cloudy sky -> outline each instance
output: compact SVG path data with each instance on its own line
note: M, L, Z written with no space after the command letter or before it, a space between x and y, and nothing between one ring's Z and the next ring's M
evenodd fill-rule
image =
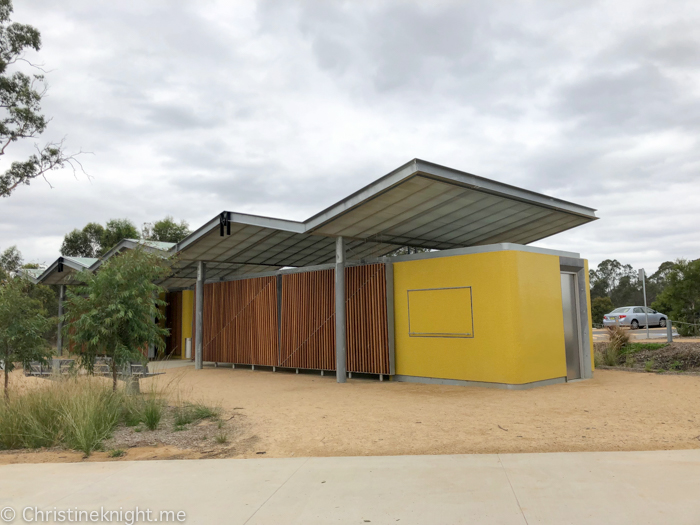
M0 201L0 250L15 243L29 261L49 262L56 258L64 233L90 222L128 216L139 226L169 214L196 227L225 209L302 220L415 157L596 208L601 220L538 243L543 246L580 252L594 264L611 257L653 271L663 260L700 257L700 3L644 1L492 2L393 1L315 2L26 0L15 2L15 20L35 25L42 33L44 45L40 54L27 56L47 69L50 90L43 109L54 119L41 141L65 138L68 149L92 152L80 158L91 178L68 171L51 173L52 189L41 179ZM21 158L32 144L17 146L2 162Z

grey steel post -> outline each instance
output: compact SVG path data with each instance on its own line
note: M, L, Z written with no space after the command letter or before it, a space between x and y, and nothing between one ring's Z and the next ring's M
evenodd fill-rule
M206 277L206 264L202 261L198 261L197 266L196 297L195 295L195 370L199 370L203 368L203 310L204 288L204 284Z
M336 242L335 286L335 317L336 339L336 375L338 383L346 383L346 325L345 302L345 243L343 237L337 237Z
M667 340L668 344L673 342L672 333L672 321L669 319L666 320L667 336Z
M62 356L62 350L63 342L62 335L63 323L61 319L64 313L64 308L63 304L65 297L65 284L59 285L58 310L58 318L59 316L58 325L57 342L56 344L57 356Z
M645 286L645 273L644 269L639 269L639 277L641 278L643 286L643 294L644 302L645 316L646 338L649 339L649 327L647 307L647 302Z

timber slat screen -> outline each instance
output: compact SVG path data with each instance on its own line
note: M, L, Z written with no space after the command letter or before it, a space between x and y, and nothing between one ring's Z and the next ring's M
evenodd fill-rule
M347 371L377 374L390 374L387 314L386 275L386 268L384 264L373 264L360 266L347 267L345 271L347 362Z
M280 361L282 367L328 370L335 370L335 330L334 269L282 275L282 320L281 329L282 339Z
M169 335L166 339L166 348L165 352L167 356L179 356L183 354L181 346L182 332L182 292L168 292L165 297L166 303L166 326L170 331Z
M204 288L204 312L203 361L212 362L272 366L333 371L335 367L335 330L334 269L281 274L281 296L278 300L277 277L273 276L207 284ZM347 370L351 372L382 374L390 374L387 315L386 270L384 263L345 268L346 288ZM278 307L281 314L278 321Z
M277 290L275 277L263 277L258 278L209 284L204 285L203 360L224 363L252 364L270 366L276 366L278 355L277 306Z

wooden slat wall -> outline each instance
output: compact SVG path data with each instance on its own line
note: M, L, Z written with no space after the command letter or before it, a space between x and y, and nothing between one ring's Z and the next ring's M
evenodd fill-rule
M281 318L281 339L278 346L277 277L267 277L208 284L204 287L204 311L203 360L211 362L260 365L335 371L335 325L334 270L317 271L282 275ZM386 273L384 264L346 267L347 370L352 372L390 374L387 316Z
M390 374L387 315L386 276L385 264L375 264L345 268L346 306L347 371L377 374Z
M275 276L208 284L204 285L203 361L275 366L278 358L277 307L277 289Z
M282 275L282 297L281 356L279 366L284 367L329 370L335 370L335 333L334 270L317 271Z
M182 292L170 292L166 294L165 299L167 303L166 310L166 328L170 329L170 333L166 340L166 355L171 356L179 356L183 353L181 348L182 328Z

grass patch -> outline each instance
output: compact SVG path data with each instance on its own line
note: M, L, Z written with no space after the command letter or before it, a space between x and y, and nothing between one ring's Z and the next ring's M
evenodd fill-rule
M228 437L226 433L224 432L220 432L216 434L215 439L218 444L224 444L228 442Z
M113 449L108 452L108 457L113 458L123 457L126 453L127 452L123 449Z
M669 343L648 343L632 342L627 344L622 348L621 353L624 355L634 354L641 351L646 350L658 350L665 347L669 345Z
M158 428L163 412L163 405L162 401L154 396L148 396L143 403L142 416L142 421L149 430L155 430Z
M175 410L174 415L174 427L183 427L196 421L208 419L218 418L221 412L220 407L210 407L201 403L187 403L179 405Z

